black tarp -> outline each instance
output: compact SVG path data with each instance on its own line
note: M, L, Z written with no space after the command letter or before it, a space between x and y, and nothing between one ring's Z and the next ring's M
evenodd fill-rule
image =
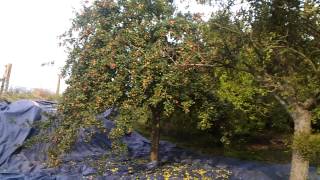
M77 142L74 149L68 154L64 156L61 166L57 168L51 168L46 165L48 144L40 143L27 148L23 146L24 142L33 134L35 130L33 124L38 121L46 121L47 119L43 112L50 113L54 113L56 104L48 101L35 101L21 100L10 104L6 102L0 102L0 180L49 180L108 179L147 179L147 176L154 177L150 179L164 179L160 172L156 169L152 169L152 164L150 165L147 160L150 149L150 141L135 131L129 134L121 139L128 145L129 156L114 158L110 152L111 143L106 134L96 133L93 137L90 142L86 142L84 136L86 129L81 131ZM288 179L289 176L290 164L271 164L256 162L243 161L231 158L203 156L177 147L169 142L161 141L160 150L160 154L162 165L158 169L163 167L171 168L173 164L179 163L180 166L191 173L200 168L210 172L209 177L220 179L217 172L225 169L231 172L230 179L243 179L247 180L254 179L264 180L275 179ZM111 112L106 110L106 113L97 117L97 120L103 121L105 128L109 130L114 127L113 123L105 117ZM320 179L320 176L316 175L315 168L310 167L310 179ZM180 180L183 176L182 172L176 172L176 178ZM102 171L96 166L97 162L103 162ZM102 157L107 157L102 161ZM133 168L133 172L129 169Z

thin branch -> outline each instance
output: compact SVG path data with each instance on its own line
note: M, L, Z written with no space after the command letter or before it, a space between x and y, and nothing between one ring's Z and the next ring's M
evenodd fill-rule
M304 103L303 101L302 105L304 108L309 110L310 108L316 104L316 98L311 98L307 99Z
M240 30L240 32L232 29L228 27L224 26L220 25L222 24L216 23L212 23L222 29L224 29L230 32L240 35L242 34Z
M177 65L177 63L169 54L168 58L176 65Z
M218 67L216 65L208 64L204 64L196 63L194 64L175 64L178 66L188 66L203 67Z
M289 106L286 101L285 103L285 100L284 100L279 96L275 94L274 95L274 96L283 107L289 112Z
M273 48L288 48L286 49L290 50L295 53L301 56L302 57L303 57L307 64L309 64L315 72L319 72L319 70L310 58L309 58L303 53L302 52L290 47L282 46L270 46Z
M293 48L288 47L288 49L292 51L305 58L306 61L307 59L307 61L312 67L315 72L318 72L319 70L310 58L309 58L303 53Z
M236 67L226 64L216 61L214 62L218 64L205 64L197 63L189 64L191 63L185 64L176 64L177 66L186 67L205 67L209 68L214 67L222 67L230 69L234 69L238 71L245 72L251 74L253 74L247 69Z

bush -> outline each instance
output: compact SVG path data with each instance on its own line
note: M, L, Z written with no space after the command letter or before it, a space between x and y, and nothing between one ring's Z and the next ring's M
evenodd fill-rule
M293 143L293 149L297 150L304 158L316 163L316 164L320 164L320 135L318 132L317 134L305 135L307 134L302 134L295 136Z

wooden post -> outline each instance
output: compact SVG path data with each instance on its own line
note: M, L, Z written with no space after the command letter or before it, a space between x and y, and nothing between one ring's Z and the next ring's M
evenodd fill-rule
M61 76L59 73L58 78L57 87L56 91L56 95L59 96L60 90L60 82Z
M1 79L0 80L1 84L0 89L0 97L2 94L4 89L5 79L3 78Z
M12 66L12 64L9 64L5 65L5 71L3 75L3 77L4 78L0 79L1 83L0 90L0 95L4 94L3 93L8 91L10 78Z
M5 80L5 87L4 92L8 92L9 85L11 72L12 66L12 64L7 64L6 67L6 71L5 75L6 73L5 77L6 75Z

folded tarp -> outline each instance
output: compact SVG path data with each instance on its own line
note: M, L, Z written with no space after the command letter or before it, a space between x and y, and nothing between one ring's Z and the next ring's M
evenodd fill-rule
M0 106L1 110L0 117L0 166L7 161L10 156L22 145L30 133L31 131L33 122L41 119L41 109L37 103L32 101L21 100L23 101L18 101L11 104L4 104L4 103Z

